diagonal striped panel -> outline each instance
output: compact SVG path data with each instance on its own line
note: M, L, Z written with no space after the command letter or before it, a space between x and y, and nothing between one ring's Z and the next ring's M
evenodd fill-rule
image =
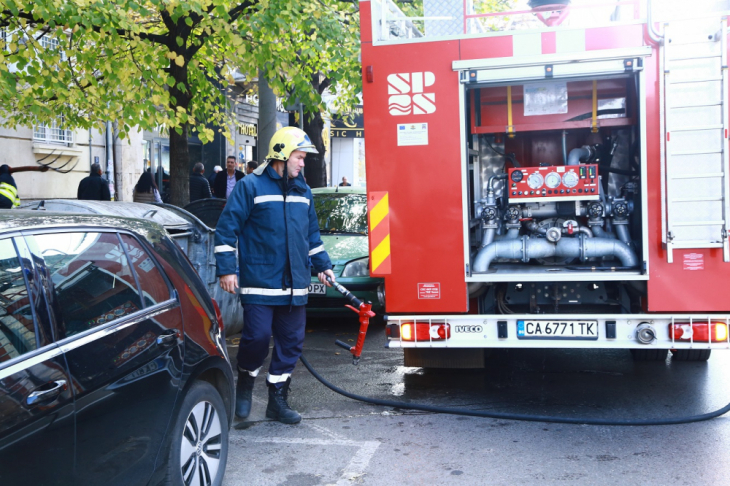
M370 271L371 275L376 276L387 275L391 273L389 214L388 191L381 192L369 192L368 197L369 235L370 251Z

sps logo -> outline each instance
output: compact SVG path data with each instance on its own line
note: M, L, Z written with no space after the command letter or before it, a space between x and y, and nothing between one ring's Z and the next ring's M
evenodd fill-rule
M418 72L414 73L403 73L391 74L387 76L389 100L389 111L392 116L400 116L412 114L416 115L423 114L430 114L436 112L435 99L435 93L424 93L424 89L433 85L435 81L435 75L431 72Z

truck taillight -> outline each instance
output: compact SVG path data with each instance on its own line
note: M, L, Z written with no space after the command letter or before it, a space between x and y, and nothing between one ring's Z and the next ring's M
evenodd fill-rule
M218 322L219 328L222 336L225 338L225 328L221 312L218 304L216 300L215 299L211 299L213 303L215 312L216 319Z
M450 325L446 323L412 322L402 323L400 329L400 336L403 341L436 341L450 339Z
M683 322L679 323L669 324L670 337L677 341L709 342L708 322ZM712 342L724 342L728 340L728 331L727 324L723 322L709 322L709 328L712 333Z

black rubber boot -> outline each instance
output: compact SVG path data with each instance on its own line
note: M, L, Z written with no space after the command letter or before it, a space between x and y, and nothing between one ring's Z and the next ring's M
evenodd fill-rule
M235 416L242 419L249 416L251 410L253 386L255 381L255 377L252 377L246 370L239 370L236 391Z
M301 416L295 411L290 408L287 402L289 380L282 386L277 388L274 384L268 383L269 391L269 399L266 412L266 417L280 422L286 424L295 424L301 422Z

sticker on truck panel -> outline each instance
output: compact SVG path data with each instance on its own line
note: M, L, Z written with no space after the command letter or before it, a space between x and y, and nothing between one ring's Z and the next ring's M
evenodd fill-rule
M598 322L593 320L586 321L574 320L559 320L554 321L546 320L519 320L517 323L517 337L520 339L565 339L594 340L598 340Z
M414 123L410 124L397 124L397 146L407 146L428 145L428 123Z
M683 260L683 270L695 271L700 270L704 270L704 255L700 253L685 253Z
M418 299L440 299L440 283L418 283Z

